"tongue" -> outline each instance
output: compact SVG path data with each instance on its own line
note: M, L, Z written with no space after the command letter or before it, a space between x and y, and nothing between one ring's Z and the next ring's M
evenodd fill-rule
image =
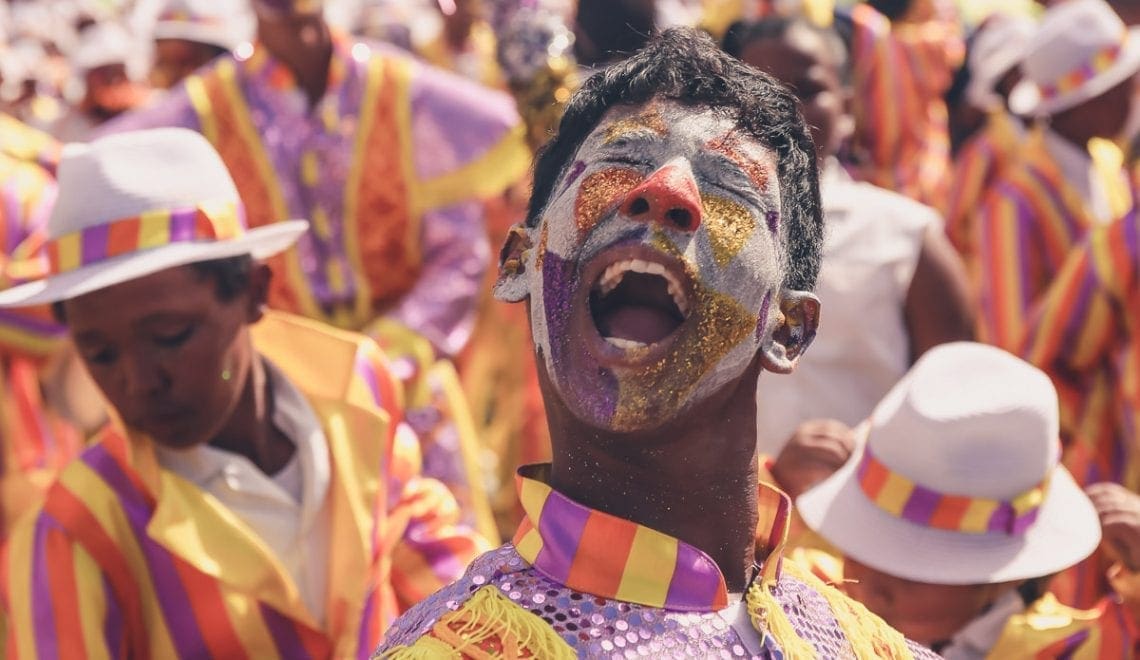
M634 341L646 344L653 344L665 338L676 329L678 322L674 316L656 307L632 305L622 305L606 312L599 319L598 327L603 336Z

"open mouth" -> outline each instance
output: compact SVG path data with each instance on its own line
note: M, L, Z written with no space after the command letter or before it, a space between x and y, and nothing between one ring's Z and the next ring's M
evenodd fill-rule
M589 305L592 318L600 336L608 343L626 351L651 347L674 335L689 316L691 309L689 296L680 280L662 264L638 259L625 259L609 265L594 284L590 292Z

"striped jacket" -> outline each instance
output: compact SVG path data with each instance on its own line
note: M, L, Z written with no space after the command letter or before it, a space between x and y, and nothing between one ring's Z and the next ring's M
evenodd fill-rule
M1010 351L1018 351L1024 338L1028 311L1050 284L1071 249L1081 241L1094 221L1080 194L1063 176L1055 161L1046 148L1044 131L1039 127L1032 131L1023 144L1020 158L994 184L985 198L978 221L981 273L981 329L984 340Z
M454 523L459 511L440 483L421 477L416 439L396 431L402 415L398 392L382 354L371 341L297 318L272 314L252 329L256 348L301 389L321 421L329 444L332 479L328 497L331 532L326 621L320 625L304 607L292 579L258 537L210 495L158 465L149 440L110 429L62 473L38 515L25 521L13 535L7 568L11 627L9 657L291 658L366 657L399 612L458 576L470 559L487 545Z
M853 27L852 48L856 157L861 161L858 171L860 179L905 195L936 208L941 208L947 192L950 173L950 147L947 108L942 96L950 85L952 74L965 55L964 43L956 23L939 18L921 23L893 23L869 5L861 2L850 10Z

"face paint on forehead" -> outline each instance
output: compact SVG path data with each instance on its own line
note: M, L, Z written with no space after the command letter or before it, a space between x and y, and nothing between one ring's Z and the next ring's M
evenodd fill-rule
M738 132L731 132L710 140L707 147L710 151L722 155L742 170L760 193L766 192L768 187L768 175L764 165L748 155Z
M644 132L648 132L660 136L667 134L668 127L659 109L653 104L641 113L614 121L607 126L603 133L603 145L609 145L624 137Z

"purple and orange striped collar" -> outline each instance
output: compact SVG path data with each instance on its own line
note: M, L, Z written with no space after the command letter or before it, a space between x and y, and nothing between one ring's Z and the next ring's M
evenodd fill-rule
M549 463L521 467L516 474L516 486L526 515L514 537L513 543L519 555L545 576L572 589L600 597L678 611L713 611L728 607L728 594L723 576L715 562L702 551L674 537L638 524L579 504L551 488L545 481L549 471ZM780 563L780 551L787 534L790 506L787 496L764 485L760 485L761 524L766 526L770 540L763 573L765 579L773 579Z

